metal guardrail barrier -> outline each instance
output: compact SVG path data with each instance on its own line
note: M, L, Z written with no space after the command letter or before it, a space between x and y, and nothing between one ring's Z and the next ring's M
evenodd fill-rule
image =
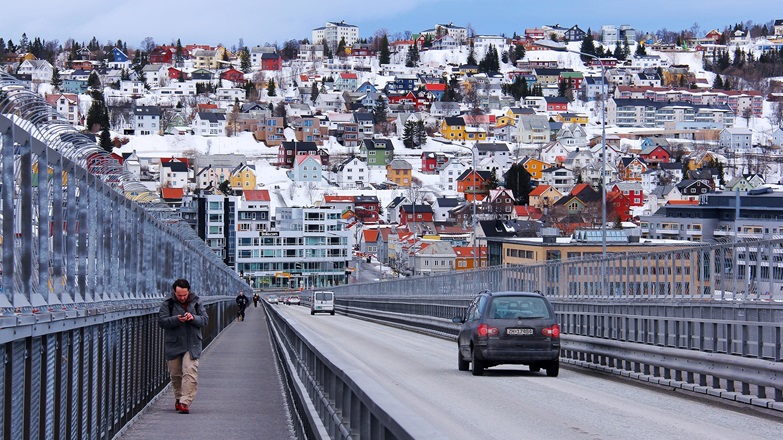
M283 367L290 374L295 375L303 388L301 398L307 395L319 420L309 420L305 429L306 438L317 438L348 439L353 438L382 439L434 439L445 438L443 434L433 430L428 424L421 421L420 416L394 402L388 401L388 394L382 389L364 372L352 367L337 354L315 348L300 331L283 317L272 307L265 303L264 307L269 317L270 330L285 361ZM300 401L296 403L298 414L308 414L307 403ZM320 431L316 425L323 425Z
M193 288L212 309L210 326L203 335L210 340L233 318L233 298L239 290L250 288L237 274L228 268L162 200L123 169L119 161L53 111L46 101L6 73L0 71L0 258L0 356L0 431L5 439L66 438L110 438L154 397L168 380L162 355L162 336L157 327L157 307L176 277L188 278Z
M600 369L650 382L663 383L684 389L783 411L783 359L780 354L783 336L783 304L696 304L666 307L668 312L659 303L641 304L634 303L568 302L553 300L562 333L561 358L566 362L587 368ZM336 297L337 310L341 313L450 339L456 335L458 328L449 318L464 314L470 298L456 299L452 296L405 297L401 298L369 296L360 297ZM665 316L678 309L678 316ZM744 320L749 315L756 320Z

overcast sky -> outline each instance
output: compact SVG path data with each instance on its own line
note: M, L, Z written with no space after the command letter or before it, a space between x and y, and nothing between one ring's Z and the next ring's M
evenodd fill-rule
M674 31L689 29L697 22L702 36L708 29L720 29L738 22L766 23L783 17L780 0L755 0L740 2L733 0L713 0L709 2L673 0L658 0L651 2L637 2L626 0L574 1L570 0L550 1L530 1L490 2L479 0L397 0L383 1L361 0L124 0L82 0L76 3L59 0L4 0L2 9L0 36L17 44L22 34L63 43L70 38L85 43L95 36L102 44L119 39L136 48L145 37L152 37L159 45L181 39L183 44L237 45L241 37L247 46L311 38L311 29L323 26L328 21L344 21L359 27L360 37L369 37L383 27L391 33L410 31L416 33L440 23L473 28L477 34L523 34L525 28L558 24L566 28L576 24L584 30L598 30L604 24L627 24L640 31L649 32L665 28Z

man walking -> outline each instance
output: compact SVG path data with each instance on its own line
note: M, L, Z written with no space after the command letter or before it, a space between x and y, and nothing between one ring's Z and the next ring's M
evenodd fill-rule
M173 291L171 296L162 302L159 311L158 325L165 330L165 354L175 396L175 409L181 414L189 414L189 408L198 390L198 360L202 351L202 342L201 329L208 324L208 316L205 309L198 296L190 291L190 286L188 281L184 279L177 279L173 284Z
M238 314L238 320L243 322L245 315L245 309L247 306L249 301L247 297L245 296L243 291L240 291L240 294L237 296L236 301L239 307Z
M260 299L260 297L258 293L254 293L253 298L254 307L257 307L258 302Z

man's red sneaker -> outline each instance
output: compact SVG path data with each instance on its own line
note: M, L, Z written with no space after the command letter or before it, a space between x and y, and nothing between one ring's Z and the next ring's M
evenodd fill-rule
M181 414L189 414L189 406L186 404L181 403L180 405L179 412Z
M175 402L175 409L176 411L180 411L181 409L181 404L179 399L178 398Z

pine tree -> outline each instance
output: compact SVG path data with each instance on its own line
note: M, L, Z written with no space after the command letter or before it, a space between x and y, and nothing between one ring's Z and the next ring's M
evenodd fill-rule
M61 86L63 82L60 76L59 69L53 67L51 82L53 89L57 92L59 92L60 86Z
M101 132L100 137L100 146L106 151L110 153L112 152L113 146L111 136L109 131L108 126L105 126Z
M314 104L315 103L319 94L319 90L316 81L313 81L311 88L311 100Z
M276 96L276 86L275 81L274 79L270 79L267 86L267 95L270 96Z
M241 60L240 63L240 68L243 72L248 73L251 69L251 63L250 54L248 49L249 48L245 47L241 50L240 55Z
M414 43L408 50L406 58L406 67L414 67L419 60L419 54L417 46L414 41Z
M92 88L93 89L99 89L101 86L100 80L98 76L96 71L93 70L90 74L87 81L88 87Z
M388 114L388 107L386 102L384 98L379 98L373 110L373 119L375 125L382 125L387 123Z
M427 136L428 138L426 127L423 120L417 121L415 126L414 133L415 144L420 148L427 143Z
M414 123L409 120L405 122L403 130L402 139L403 143L406 148L414 148L415 144L414 137Z
M587 54L596 55L596 48L592 34L589 30L588 32L583 40L580 48L580 52ZM581 55L581 61L586 62L592 58L585 55Z
M381 38L379 52L379 64L383 65L390 63L390 51L388 37L385 33Z
M336 50L336 55L341 58L346 56L346 45L345 38L341 37Z
M474 49L474 45L471 43L469 50L468 56L466 61L466 65L475 66L478 64L475 57Z
M176 45L175 58L176 64L178 67L181 66L184 61L184 51L180 40L178 37Z
M715 89L723 89L724 87L723 81L721 77L721 75L717 74L713 82L712 88Z

